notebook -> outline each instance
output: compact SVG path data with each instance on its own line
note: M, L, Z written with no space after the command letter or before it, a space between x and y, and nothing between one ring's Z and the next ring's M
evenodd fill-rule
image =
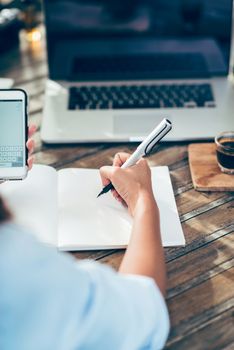
M34 165L33 169L29 172L27 178L22 181L10 181L0 185L0 193L6 200L15 217L15 221L29 229L43 242L57 246L59 250L71 251L124 248L128 244L131 232L132 219L127 210L122 204L116 201L110 192L98 198L96 197L102 187L98 169L77 169L68 168L57 171L51 167L43 165ZM158 203L161 219L161 230L163 246L173 246L184 245L185 241L177 210L170 178L168 167L152 167L152 178L154 195Z

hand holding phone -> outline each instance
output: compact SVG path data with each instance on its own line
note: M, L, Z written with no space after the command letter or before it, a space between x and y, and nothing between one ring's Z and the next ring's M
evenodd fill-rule
M28 166L27 162L28 154L26 146L26 141L28 137L27 112L27 95L23 90L15 89L9 90L0 90L0 180L22 180L27 176Z
M28 160L27 158L28 170L30 171L33 165L33 161L34 161L32 154L34 150L34 140L31 138L37 129L36 125L33 124L29 126L28 131L28 140L26 144L26 145L28 152ZM2 180L0 177L0 184L5 182L5 180Z
M28 158L27 160L28 170L32 170L31 169L33 165L33 161L34 161L32 154L34 150L34 145L35 147L34 140L32 138L33 134L35 133L37 129L36 125L32 124L28 127L28 139L26 143L27 151L28 149Z

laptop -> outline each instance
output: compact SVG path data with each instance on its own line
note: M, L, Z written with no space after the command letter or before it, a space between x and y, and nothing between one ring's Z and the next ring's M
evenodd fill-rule
M165 139L169 141L188 140L199 140L212 138L220 132L234 128L234 90L228 74L231 48L232 0L175 0L171 1L159 0L44 0L44 6L47 41L49 76L46 86L46 90L41 135L43 141L47 143L68 143L141 141L165 116L173 123L173 129Z

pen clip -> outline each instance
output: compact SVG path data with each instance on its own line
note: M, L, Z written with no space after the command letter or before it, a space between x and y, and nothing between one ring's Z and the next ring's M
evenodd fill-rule
M164 136L164 131L167 127L167 125L165 125L165 127L161 130L159 134L158 134L152 139L151 140L147 145L145 148L145 155L149 155L149 154L153 149L159 142ZM159 137L159 139L154 144L154 142L157 137Z

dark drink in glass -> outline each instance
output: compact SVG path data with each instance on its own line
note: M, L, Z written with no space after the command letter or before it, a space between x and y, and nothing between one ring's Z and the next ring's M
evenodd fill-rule
M229 131L231 132L226 132L222 133L215 138L216 145L216 149L218 164L222 172L229 174L234 174L234 131Z

